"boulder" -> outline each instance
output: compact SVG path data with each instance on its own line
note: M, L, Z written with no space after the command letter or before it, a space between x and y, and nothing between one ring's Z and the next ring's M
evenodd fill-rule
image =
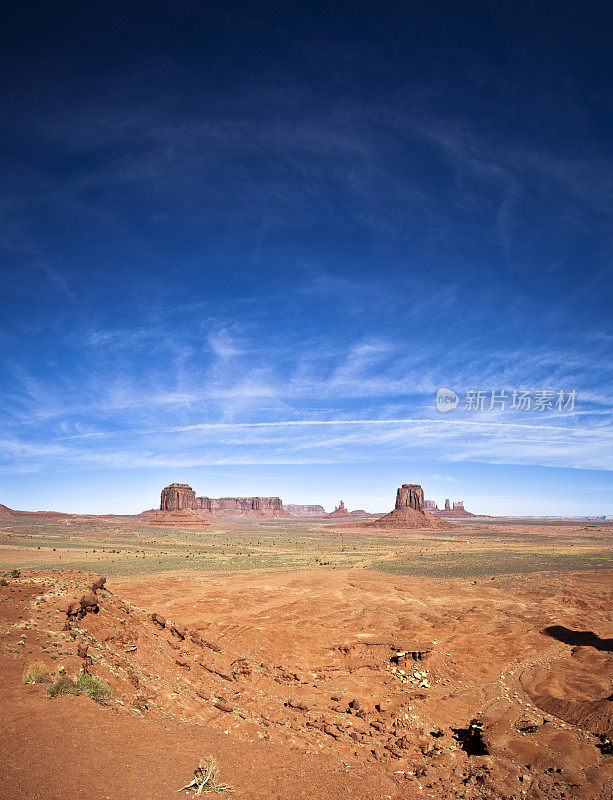
M98 609L98 597L93 591L89 590L82 595L80 599L80 604L81 608L87 611L93 611Z
M94 592L100 589L104 588L106 581L106 577L99 575L92 581L91 588Z
M165 628L166 624L165 618L160 615L156 613L151 613L151 619L154 624L157 627L161 629Z

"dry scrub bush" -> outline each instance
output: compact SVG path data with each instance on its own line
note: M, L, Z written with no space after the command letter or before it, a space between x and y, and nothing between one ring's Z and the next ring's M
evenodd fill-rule
M195 771L194 778L190 783L178 790L179 792L184 791L189 791L193 792L197 795L204 793L210 793L233 792L232 787L218 782L217 777L218 768L216 763L212 757L208 757L203 761L201 761L199 766Z
M47 688L47 696L51 698L63 695L72 694L77 694L77 690L74 681L65 676L60 676Z
M64 675L60 675L47 689L47 696L51 698L68 694L83 694L87 696L91 699L101 704L105 704L112 696L112 692L109 684L100 677L87 674L80 674L75 681Z
M23 674L23 684L32 684L45 683L49 681L49 678L47 666L41 661L36 661L27 666Z

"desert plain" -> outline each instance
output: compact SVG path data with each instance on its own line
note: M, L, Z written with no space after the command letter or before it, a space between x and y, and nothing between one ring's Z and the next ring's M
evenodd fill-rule
M0 682L0 763L6 800L157 800L185 796L198 764L211 757L217 762L220 793L246 800L475 798L607 800L613 797L611 760L613 724L612 523L602 520L536 520L481 518L455 521L446 529L393 530L346 521L282 519L219 519L199 528L148 524L143 518L6 513L0 522ZM106 691L100 696L49 690L84 673L101 679ZM31 665L39 664L39 682L27 682Z

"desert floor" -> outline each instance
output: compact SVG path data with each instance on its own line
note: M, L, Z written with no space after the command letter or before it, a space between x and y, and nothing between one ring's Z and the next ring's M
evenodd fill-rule
M4 798L156 800L173 796L190 781L200 760L212 755L236 798L356 798L574 798L604 800L612 797L611 741L613 724L612 525L595 521L546 523L522 520L469 520L448 531L382 532L353 525L291 520L218 521L203 529L151 527L138 518L40 516L4 520L0 526L0 564L6 585L0 587L0 768ZM107 681L112 694L98 703L81 693L47 698L62 672L67 686L83 669ZM79 600L100 573L108 580L82 611L67 613L67 601ZM36 660L44 665L41 683L23 684L23 673Z

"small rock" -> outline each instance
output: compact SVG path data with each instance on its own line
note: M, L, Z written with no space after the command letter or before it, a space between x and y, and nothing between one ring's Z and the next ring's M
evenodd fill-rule
M77 642L77 656L83 659L88 658L88 651L89 645L85 642Z
M232 706L226 702L220 700L214 703L214 707L222 711L229 713L233 712L234 710Z
M173 624L171 628L171 632L175 635L181 640L185 639L188 633L187 628L181 625Z
M299 699L288 699L286 705L292 708L304 711L309 711L309 705L305 702Z

